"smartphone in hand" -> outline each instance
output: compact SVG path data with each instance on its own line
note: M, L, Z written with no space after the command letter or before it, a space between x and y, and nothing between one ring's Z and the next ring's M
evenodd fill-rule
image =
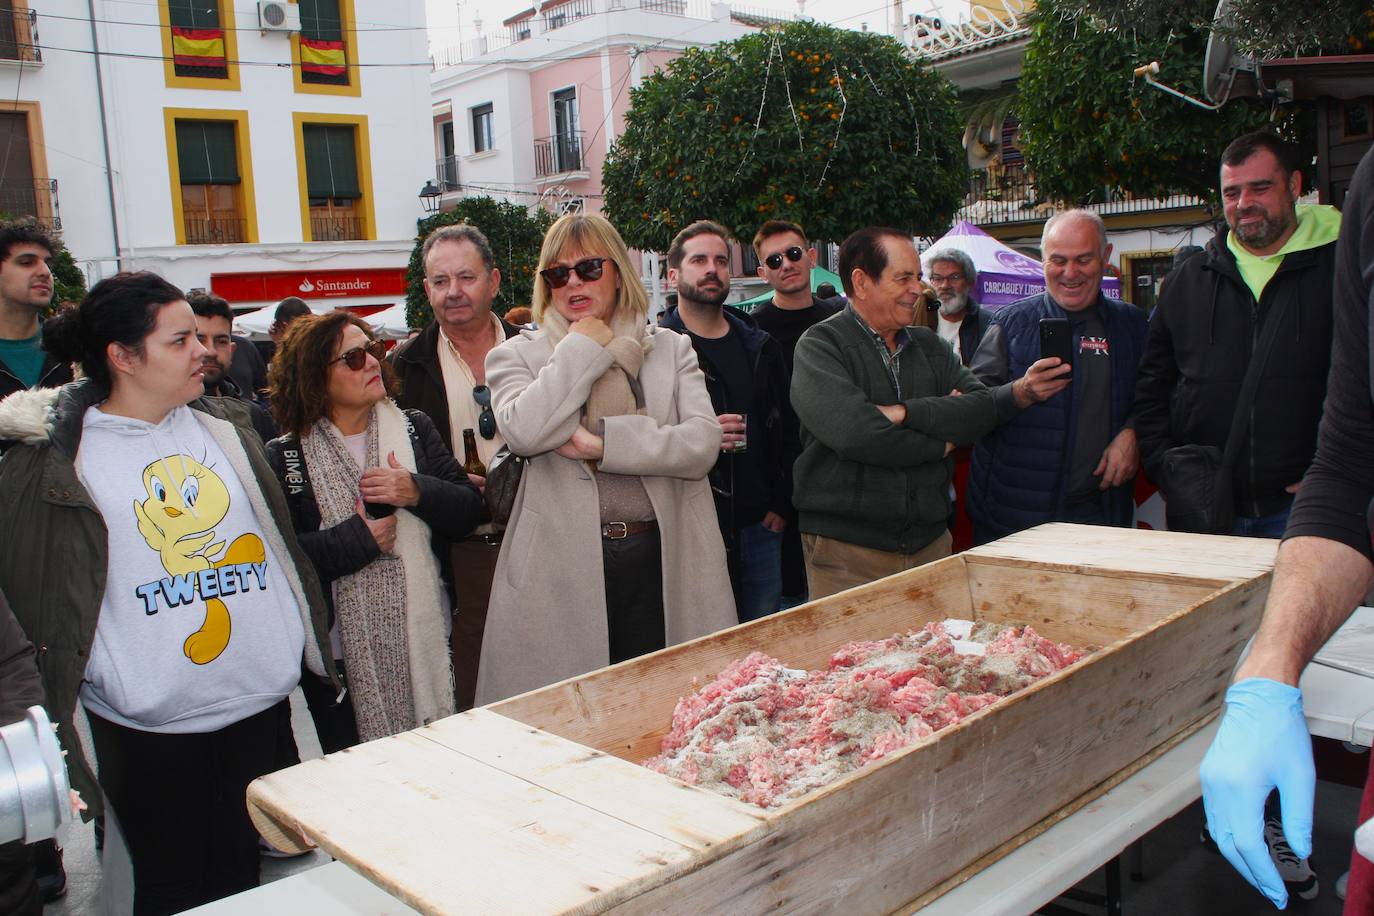
M1040 345L1040 358L1057 357L1063 364L1072 365L1072 334L1071 323L1066 319L1047 318L1039 320Z

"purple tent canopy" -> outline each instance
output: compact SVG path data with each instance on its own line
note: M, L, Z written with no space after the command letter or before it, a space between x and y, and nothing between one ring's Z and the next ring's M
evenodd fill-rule
M956 248L970 256L978 272L978 280L972 294L976 302L993 309L1042 292L1045 287L1041 262L1009 247L965 220L956 225L922 255L923 268L929 273L930 255L942 248ZM1108 276L1103 279L1102 290L1108 297L1120 300L1122 296L1120 279Z

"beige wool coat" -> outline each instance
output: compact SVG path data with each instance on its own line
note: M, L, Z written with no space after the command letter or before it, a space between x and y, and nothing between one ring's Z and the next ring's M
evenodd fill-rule
M485 364L499 428L513 453L529 457L503 542L493 580L477 685L477 705L500 700L605 666L610 661L596 480L584 462L563 457L553 451L572 436L593 383L612 363L611 353L584 335L569 333L554 349L542 330L522 332L491 351ZM669 646L735 625L737 620L724 551L706 474L716 461L722 435L688 336L650 327L653 342L640 373L647 414L609 417L604 420L604 455L598 467L605 472L641 476L659 524L662 539L665 635Z

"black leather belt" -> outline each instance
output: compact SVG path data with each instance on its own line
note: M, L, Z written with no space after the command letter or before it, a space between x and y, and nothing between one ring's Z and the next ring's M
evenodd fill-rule
M647 533L657 530L657 521L637 521L627 522L620 521L602 524L602 538L616 540L623 539L629 536Z

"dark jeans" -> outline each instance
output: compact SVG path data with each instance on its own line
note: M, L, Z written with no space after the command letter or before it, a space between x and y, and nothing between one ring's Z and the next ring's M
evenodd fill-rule
M341 702L336 702L338 694L330 682L303 668L300 686L312 718L323 753L330 754L357 745L359 741L351 695L346 692ZM340 659L336 659L334 664L347 685L345 663Z
M1252 517L1239 516L1235 518L1230 534L1237 536L1268 538L1282 538L1292 508L1268 516Z
M618 539L603 538L601 542L610 648L610 663L614 664L664 648L666 644L663 593L661 537L657 528L651 531Z
M1053 520L1059 522L1099 525L1109 525L1104 496L1086 498L1073 503L1066 504Z
M473 707L482 644L492 582L500 549L500 543L486 543L474 537L452 544L451 552L454 582L454 618L450 645L456 696L456 711L460 712ZM532 562L532 558L514 558L518 562Z
M173 914L258 886L259 880L258 834L249 817L245 800L246 788L253 779L275 770L280 760L281 717L290 718L289 703L284 700L269 709L213 732L185 734L154 733L129 728L89 714L101 786L117 817L130 854L134 878L134 915Z
M745 527L736 533L735 540L739 557L739 587L737 601L737 616L741 624L778 612L782 593L781 558L783 535L772 531L759 522Z

